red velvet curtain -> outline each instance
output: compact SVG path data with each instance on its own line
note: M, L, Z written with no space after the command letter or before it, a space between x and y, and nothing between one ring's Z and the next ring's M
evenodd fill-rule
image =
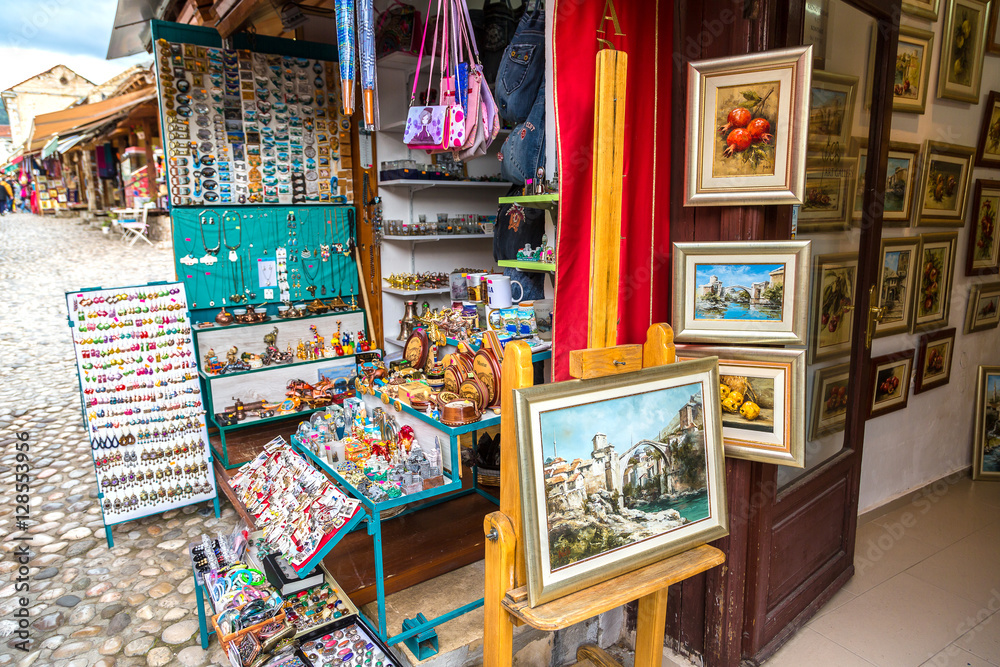
M643 343L648 325L667 320L669 304L670 245L669 240L670 146L673 4L666 0L618 0L613 3L623 36L617 34L605 0L555 0L552 49L560 190L558 225L558 260L553 339L553 376L556 381L568 379L569 350L587 348L589 290L595 79L598 29L604 27L603 37L628 55L619 307L618 344Z

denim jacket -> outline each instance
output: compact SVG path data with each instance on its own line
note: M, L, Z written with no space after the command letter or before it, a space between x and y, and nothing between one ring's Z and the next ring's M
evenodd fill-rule
M545 157L545 92L543 84L537 91L534 102L525 121L515 127L505 141L498 156L501 161L501 174L504 179L523 186L528 178L536 179L538 167L544 167Z
M523 123L528 117L542 83L545 65L545 35L544 14L539 0L531 12L525 11L523 16L500 64L496 81L496 98L499 114L506 121L513 124Z

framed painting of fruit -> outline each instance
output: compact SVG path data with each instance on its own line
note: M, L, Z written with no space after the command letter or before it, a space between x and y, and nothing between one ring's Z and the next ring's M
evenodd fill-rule
M920 235L921 243L919 260L916 266L917 273L914 294L914 317L911 332L916 332L938 328L947 324L950 305L950 295L954 265L955 246L957 242L957 232L950 233L926 234Z
M894 353L872 359L872 381L874 385L869 417L871 418L905 408L907 404L915 351L911 350Z
M806 305L810 241L673 243L673 325L676 341L698 343L803 344L806 339Z
M985 105L983 118L976 149L975 165L979 167L1000 168L1000 91L990 91Z
M956 329L951 328L930 333L920 336L914 384L914 395L944 385L950 381L951 366L953 357Z
M977 180L974 192L971 223L967 253L966 276L995 274L1000 273L1000 236L997 232L998 212L1000 212L1000 181Z
M805 199L798 211L798 229L802 232L813 232L836 231L849 228L854 200L854 191L857 180L855 173L857 160L852 158L843 158L839 167L806 168Z
M995 329L1000 323L1000 281L986 284L976 284L971 286L967 309L964 333L967 334L980 331Z
M853 320L858 261L857 252L815 256L813 260L813 294L811 302L813 307L809 347L811 354L811 362L846 355L851 350L851 329Z
M929 19L932 23L937 21L939 13L940 5L941 0L909 0L902 3L902 9L903 13L923 18Z
M920 144L890 141L889 147L884 198L883 227L909 226L913 208L916 179L919 165ZM851 154L857 157L857 183L855 189L852 218L855 222L860 222L862 215L865 171L867 162L867 138L853 137L851 144Z
M720 392L723 438L726 456L798 467L804 467L805 417L805 350L718 346L677 345L677 360L719 356Z
M974 420L973 465L972 476L973 480L1000 480L1000 366L979 366L977 382Z
M690 62L688 72L687 126L689 130L686 151L684 205L691 205L802 204L807 140L809 93L812 74L812 45L731 57Z
M850 385L849 366L845 363L816 370L813 377L810 440L817 440L824 436L843 430L845 426Z
M978 104L984 61L984 57L991 2L981 2L977 0L947 0L940 57L937 93L938 97Z
M909 332L912 325L914 300L913 295L917 272L912 268L919 255L920 237L902 237L882 240L880 256L880 273L878 277L876 296L877 305L885 308L882 321L876 324L874 337L879 337Z
M855 100L858 83L858 77L817 70L813 72L810 94L809 123L809 142L846 147L851 136L854 116Z
M971 179L973 148L933 141L926 141L923 148L924 158L923 172L919 192L919 208L916 219L916 226L951 226L960 227L965 225L965 211Z

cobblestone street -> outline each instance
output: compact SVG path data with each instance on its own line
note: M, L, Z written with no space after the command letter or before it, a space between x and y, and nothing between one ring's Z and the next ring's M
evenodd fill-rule
M232 529L237 519L231 506L223 502L222 520L215 519L211 504L202 503L114 527L115 548L107 549L98 503L95 475L80 410L80 397L63 292L88 287L118 287L174 278L170 247L124 246L115 234L107 235L74 219L56 219L20 214L0 218L0 410L0 665L90 666L167 665L197 666L228 663L214 637L208 652L200 649L196 605L187 544L201 533ZM19 543L8 538L25 533L15 530L15 432L29 433L31 473L30 568L30 652L15 650L13 613L19 606L15 583L18 565L12 553Z

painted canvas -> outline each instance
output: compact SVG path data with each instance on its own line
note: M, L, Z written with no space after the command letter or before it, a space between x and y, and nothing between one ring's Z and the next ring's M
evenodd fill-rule
M958 197L963 191L959 187L963 178L963 165L950 160L932 158L929 162L929 174L928 187L924 194L924 210L955 211L959 206Z
M967 334L975 332L995 329L1000 323L1000 282L974 284L970 287L964 332Z
M921 96L921 75L925 68L926 59L925 48L923 44L905 43L901 39L897 50L894 85L894 100L911 101L919 100Z
M917 274L914 295L915 302L913 331L934 328L947 322L950 303L950 288L952 279L954 247L957 237L956 233L950 234L926 234L921 236L922 244L919 263L916 268Z
M982 61L982 51L977 49L976 29L982 30L983 16L983 8L969 3L957 3L953 1L954 18L950 25L953 32L945 42L948 49L950 67L946 68L948 82L965 87L972 87L974 80L974 75L977 68L976 59Z
M970 176L974 151L970 147L927 141L924 148L925 165L922 169L921 184L918 197L919 205L919 214L916 221L916 226L964 226L966 207L971 181Z
M755 377L751 375L730 375L720 374L720 393L723 428L738 428L770 434L774 433L775 382L774 377Z
M910 378L913 366L915 350L899 352L872 359L872 379L874 386L870 408L870 418L905 408L908 401Z
M812 399L812 425L810 438L814 440L826 435L842 430L846 421L846 412L849 399L850 379L848 364L839 364L817 370L814 376Z
M814 283L814 293L813 334L811 342L814 360L845 354L850 350L850 334L854 312L853 306L855 298L857 263L857 256L849 254L820 256L815 259L817 265Z
M952 361L954 349L956 329L950 328L945 330L937 331L921 336L918 349L918 356L915 370L914 395L947 384L950 379Z
M888 159L884 202L884 215L887 220L906 220L909 216L909 206L915 160L913 155L905 154L894 154L891 150ZM854 204L854 217L860 220L863 206L864 172L866 166L867 148L859 155L857 187Z
M916 237L898 237L883 240L881 246L881 273L878 279L876 296L878 305L885 309L882 320L876 324L875 337L908 332L912 324L913 312L913 287L917 279L912 268L920 248L920 239Z
M973 479L1000 480L1000 366L979 366L977 384L973 452L974 463L972 473Z
M780 81L769 81L750 85L719 87L716 100L716 117L718 132L713 159L713 175L717 177L736 176L775 175L775 131L781 92Z
M849 225L855 180L855 170L856 160L849 158L840 160L839 167L808 168L806 172L806 195L798 215L799 229L803 232L836 231L846 229Z
M971 276L1000 273L1000 236L997 229L997 218L1000 211L1000 181L991 181L977 180L972 211L972 227L969 238L967 253L966 274Z
M994 90L989 92L984 108L982 121L976 147L975 164L980 167L1000 167L1000 92ZM1000 12L1000 4L997 11Z
M750 321L780 321L783 315L785 264L771 264L734 263L730 264L695 264L695 320Z

